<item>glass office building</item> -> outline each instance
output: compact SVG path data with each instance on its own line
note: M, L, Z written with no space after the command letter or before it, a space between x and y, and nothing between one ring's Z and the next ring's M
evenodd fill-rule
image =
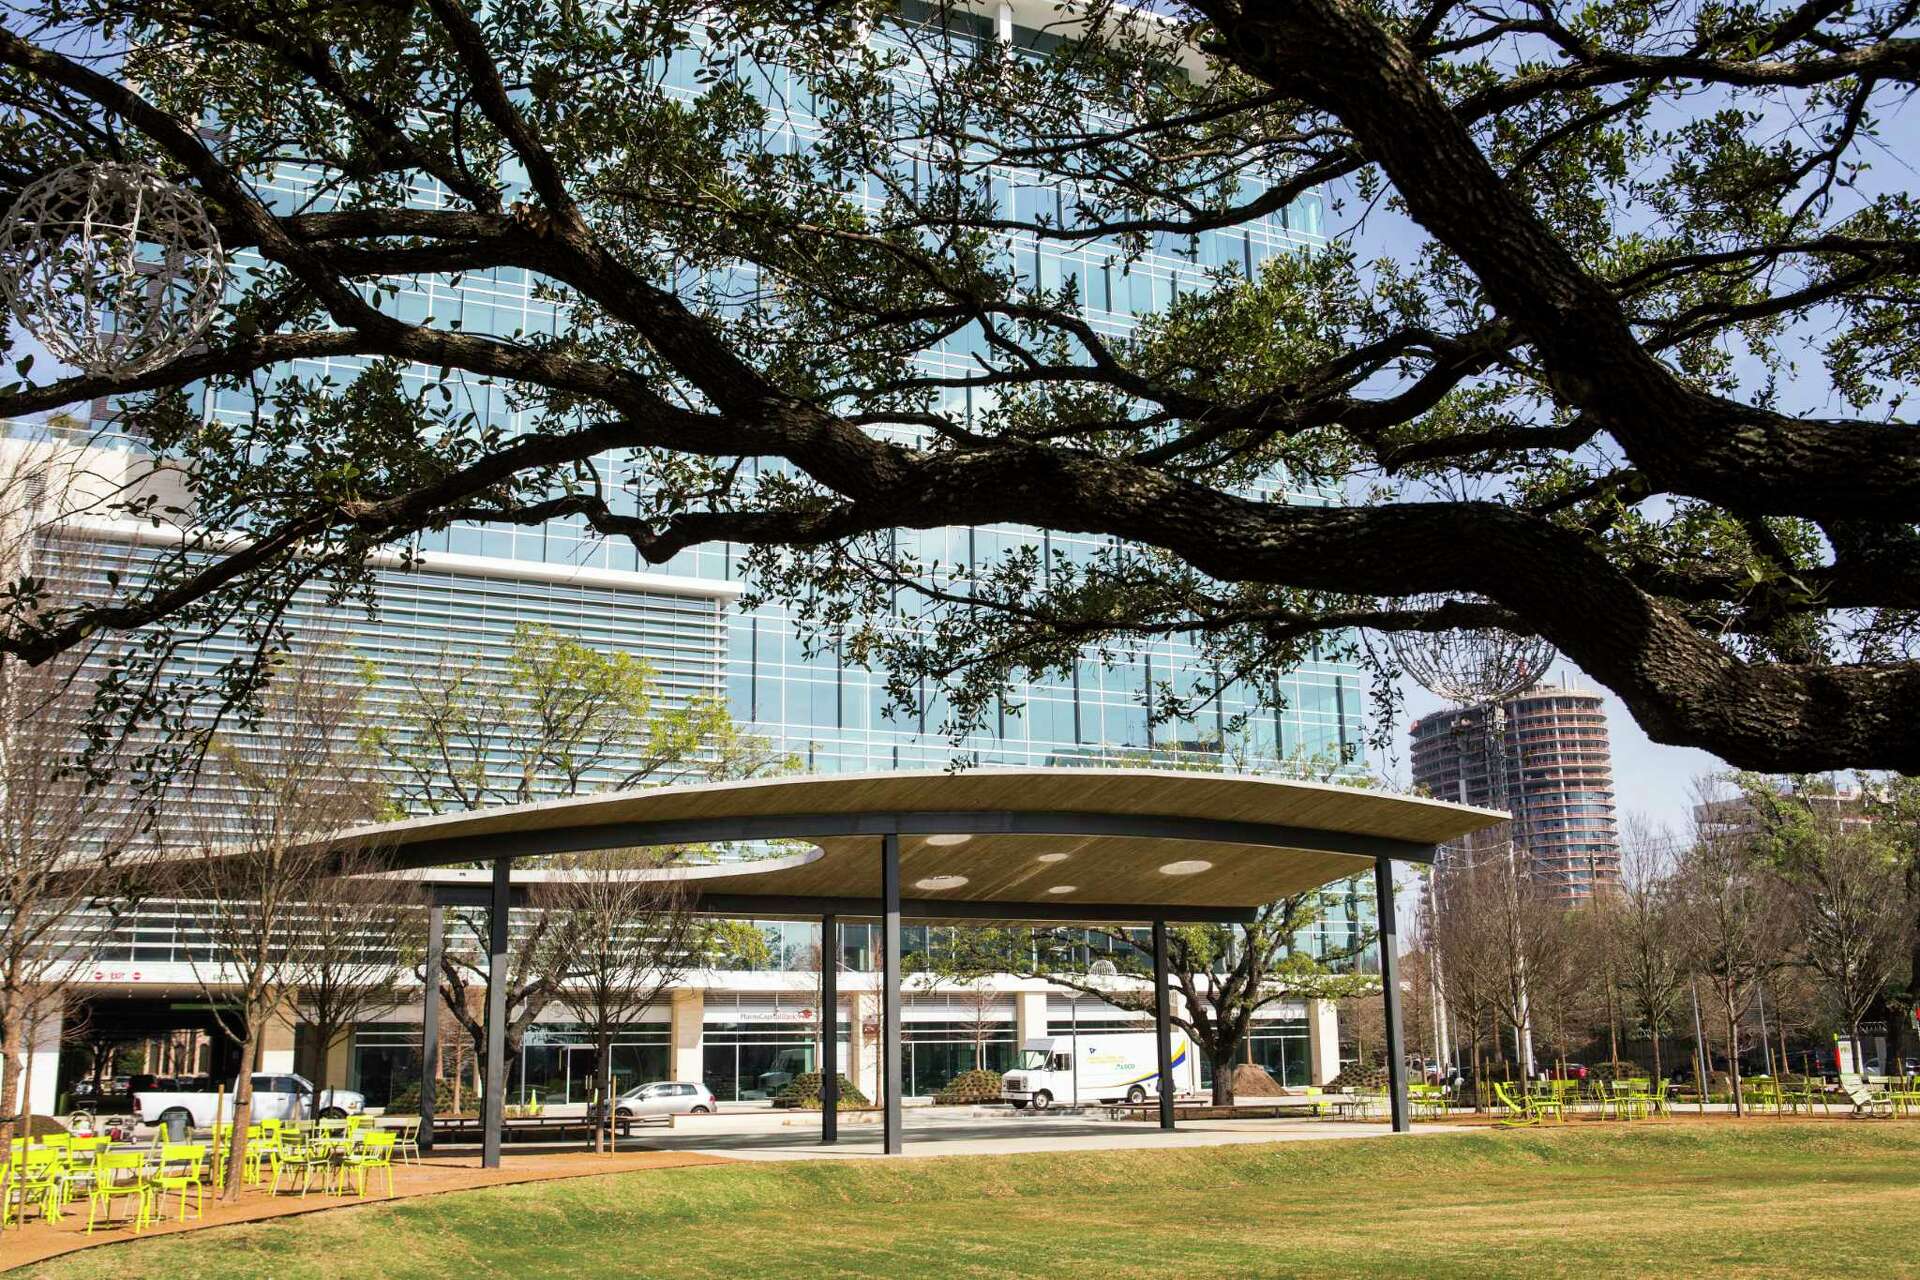
M398 559L380 569L375 613L308 592L293 607L300 628L334 638L377 670L376 715L394 710L410 676L448 659L504 658L521 624L548 625L600 649L629 651L650 661L667 699L724 694L738 723L821 772L982 765L1087 765L1155 758L1285 772L1304 762L1360 761L1363 677L1355 665L1327 660L1272 674L1265 688L1229 688L1197 723L1150 725L1149 701L1163 682L1185 690L1208 676L1198 649L1181 639L1154 638L1104 661L1090 653L1064 678L1019 687L989 723L957 744L941 731L946 712L940 689L926 689L918 711L888 715L883 679L826 644L809 646L781 606L741 609L740 548L722 544L690 549L660 567L643 564L630 544L595 536L578 521L558 520L531 529L462 525L422 536L404 568ZM1003 248L1022 276L1047 289L1075 282L1089 323L1117 336L1224 268L1250 274L1271 257L1321 243L1321 201L1311 194L1275 216L1232 230L1157 239L1150 252L1122 268L1111 245L1060 246L1010 234ZM704 1016L703 1075L722 1097L751 1097L811 1061L818 1030L807 1018L783 1016L805 992L796 979L817 961L812 927L771 923L773 969L737 991L716 974ZM553 333L560 320L523 271L505 270L394 280L391 308L400 319L501 335ZM929 1091L970 1065L1004 1066L1014 1047L1012 1006L993 1011L990 1035L945 1009L909 1005L907 1036L915 1091ZM1020 545L1085 559L1102 549L1102 541L1009 525L899 533L923 561L977 567ZM588 1068L573 1028L544 1021L526 1048L522 1083L566 1097ZM378 1023L356 1033L348 1074L372 1096L409 1067L402 1023ZM816 129L801 87L777 70L760 76L777 108L767 122L769 144L778 149L806 148ZM1001 5L998 13L956 14L948 34L961 50L998 28L1018 52L1043 52L1055 39ZM1011 168L991 175L993 189L1014 217L1059 216L1061 192ZM526 425L504 388L456 374L447 385L481 423L512 432ZM111 966L157 971L180 960L179 922L116 942ZM665 1012L619 1051L620 1070L638 1076L666 1070ZM1321 930L1334 939L1370 926L1371 895L1338 893ZM239 636L217 636L180 657L188 669L208 674L242 650ZM101 550L93 572L124 571L124 558L159 554L166 539L130 532L128 547ZM252 394L222 392L204 396L206 414L241 422L260 408ZM596 462L606 492L632 504L627 458L611 453ZM690 97L705 91L688 56L662 68L668 91ZM972 355L963 337L924 354L929 370L961 371ZM279 174L272 195L290 207L309 195L307 178L292 168ZM1274 475L1264 491L1306 504L1335 498ZM870 969L865 930L854 926L845 940L850 968ZM296 374L350 376L354 360L301 362ZM1275 1018L1257 1042L1280 1063L1287 1019ZM774 1003L746 1008L741 1001L789 977ZM963 417L986 407L958 391L944 407ZM902 22L930 22L928 6L905 4ZM422 185L419 201L435 206L441 193Z

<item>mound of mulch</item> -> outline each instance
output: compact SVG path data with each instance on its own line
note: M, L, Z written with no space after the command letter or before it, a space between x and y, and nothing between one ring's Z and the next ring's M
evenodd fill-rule
M1237 1098L1283 1096L1283 1090L1266 1069L1254 1064L1242 1063L1235 1068L1232 1084L1233 1097Z

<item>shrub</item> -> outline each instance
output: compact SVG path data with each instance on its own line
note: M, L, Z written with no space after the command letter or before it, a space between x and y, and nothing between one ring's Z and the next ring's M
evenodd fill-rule
M419 1109L421 1093L419 1081L415 1080L403 1084L393 1091L386 1108L387 1112L397 1114L416 1114ZM435 1082L436 1115L445 1116L451 1114L453 1105L452 1089L448 1081L442 1079Z
M774 1097L773 1104L777 1107L818 1110L822 1108L821 1091L821 1072L800 1073ZM867 1106L869 1100L845 1075L839 1075L837 1109Z
M1002 1078L1001 1073L984 1069L975 1069L961 1073L934 1096L934 1103L941 1105L957 1105L999 1101Z
M1355 1063L1345 1068L1324 1086L1329 1091L1336 1092L1361 1090L1366 1091L1385 1090L1388 1086L1388 1072L1385 1066L1366 1065Z

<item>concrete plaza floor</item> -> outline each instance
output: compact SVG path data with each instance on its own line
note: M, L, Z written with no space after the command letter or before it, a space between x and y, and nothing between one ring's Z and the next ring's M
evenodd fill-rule
M1271 1118L1220 1120L1182 1120L1173 1132L1162 1131L1156 1123L1061 1114L1016 1114L1005 1109L909 1107L904 1113L903 1157L1196 1147L1291 1141L1317 1141L1386 1136L1392 1131L1386 1122ZM827 1146L820 1141L820 1113L755 1109L676 1118L672 1127L648 1126L636 1131L630 1145L654 1150L724 1156L745 1161L882 1158L882 1130L876 1113L864 1112L841 1116L838 1142ZM1450 1125L1419 1125L1413 1134L1424 1135L1459 1131Z

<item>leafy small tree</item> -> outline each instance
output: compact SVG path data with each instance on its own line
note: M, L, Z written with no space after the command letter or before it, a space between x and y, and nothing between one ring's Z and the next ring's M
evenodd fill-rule
M374 734L375 747L400 778L396 796L402 809L441 813L682 781L745 777L792 767L792 760L761 737L739 732L721 699L702 696L675 703L665 695L650 664L624 651L600 651L553 628L524 624L516 628L505 668L480 658L444 656L439 666L413 676L399 723ZM525 1033L545 1008L561 997L577 942L561 911L533 911L509 937L506 1045L509 1078L516 1076ZM475 1060L485 1058L486 1032L483 1007L468 996L486 982L488 929L484 911L466 910L455 914L461 928L448 940L440 975L446 1006L471 1038Z
M1798 939L1796 958L1819 977L1821 991L1838 1026L1846 1033L1856 1064L1865 1062L1859 1024L1871 1008L1885 999L1890 985L1908 962L1914 922L1905 866L1894 843L1849 800L1843 801L1831 778L1791 778L1780 782L1743 774L1738 778L1741 794L1755 816L1755 852L1779 871L1790 894Z
M696 696L676 703L667 697L650 663L623 650L600 651L551 627L523 623L515 629L505 667L480 657L443 656L439 665L411 675L398 723L378 730L372 740L399 777L397 799L409 811L440 813L681 781L747 777L784 767L790 760L760 737L739 732L722 697Z
M1213 1064L1212 1099L1221 1105L1233 1101L1232 1075L1257 1013L1283 1000L1302 996L1335 999L1378 987L1378 978L1346 968L1374 943L1372 931L1354 931L1337 938L1325 934L1317 944L1311 935L1326 917L1329 892L1316 889L1261 906L1250 924L1169 926L1168 930L1169 979L1174 993L1172 1020ZM1150 1017L1155 1013L1152 940L1147 930L1121 927L961 930L957 953L966 972L1010 972L1040 979ZM1113 964L1113 975L1092 973L1090 943L1100 943L1099 957Z

